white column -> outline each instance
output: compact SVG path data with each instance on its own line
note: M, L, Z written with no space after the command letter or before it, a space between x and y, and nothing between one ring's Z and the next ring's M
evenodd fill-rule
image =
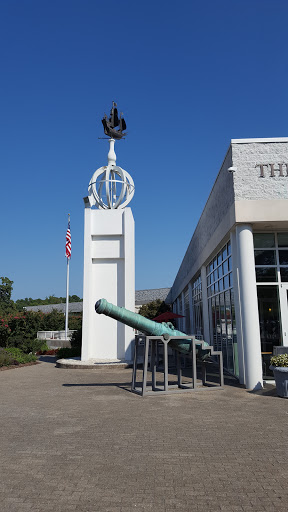
M239 292L238 266L238 261L237 254L238 250L236 242L236 235L235 231L230 233L230 237L232 257L232 264L233 286L234 298L235 316L236 322L237 344L238 354L239 376L239 381L241 385L245 383L244 353L243 348L243 336L242 329L241 314Z
M245 375L245 387L251 389L258 389L263 387L260 333L255 269L254 255L253 236L252 227L249 225L238 225L236 228L236 239L238 250L239 290L242 322L243 344Z
M202 293L202 297L203 319L203 327L204 341L210 344L210 338L209 317L208 304L207 289L206 268L207 267L203 266L201 268L201 273Z

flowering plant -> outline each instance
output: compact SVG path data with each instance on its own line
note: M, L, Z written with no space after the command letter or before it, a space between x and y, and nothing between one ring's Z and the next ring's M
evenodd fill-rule
M287 354L283 354L271 357L271 361L270 362L273 367L287 367L288 369L288 352ZM287 349L288 351L288 348Z

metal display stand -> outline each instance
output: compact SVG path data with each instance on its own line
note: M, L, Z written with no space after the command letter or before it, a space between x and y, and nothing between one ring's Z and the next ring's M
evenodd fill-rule
M212 346L207 348L203 340L195 339L194 335L180 336L170 336L166 334L162 336L144 336L139 335L135 337L132 380L131 391L142 396L153 395L159 393L164 394L188 391L195 391L201 389L211 389L209 390L223 389L224 383L222 352L214 350ZM191 382L184 384L182 378L181 353L177 351L176 363L177 369L177 385L169 385L168 345L171 340L187 340L191 341L191 353L187 356L192 358L191 373ZM207 382L207 362L202 361L202 385L197 382L197 372L196 349L200 347L206 351L209 349L211 356L218 356L219 384L213 385ZM158 343L163 343L163 374L164 378L162 386L157 385L156 378L157 367L159 364L159 354ZM140 353L143 357L143 371L141 385L137 386L136 374ZM152 384L148 389L147 382L147 377L149 360L150 358L150 370L152 374Z

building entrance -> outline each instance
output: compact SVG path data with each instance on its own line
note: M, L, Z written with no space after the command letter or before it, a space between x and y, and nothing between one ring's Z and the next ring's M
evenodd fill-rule
M282 337L283 345L288 346L288 283L282 283L280 286L280 299L281 313L282 333Z
M263 372L263 378L272 378L273 374L269 369L270 363L270 359L273 354L273 347L281 345L280 307L278 293L278 285L273 285L267 286L258 286L257 288L259 312L260 332L261 342L261 349ZM287 298L286 300L286 311L287 309Z

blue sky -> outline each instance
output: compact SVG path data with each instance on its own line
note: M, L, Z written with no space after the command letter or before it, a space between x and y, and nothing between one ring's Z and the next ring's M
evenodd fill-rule
M13 299L65 295L66 283L65 237L67 225L67 213L71 213L72 257L70 267L70 293L82 296L84 211L83 198L94 170L107 163L108 142L97 138L103 136L101 117L110 109L112 100L116 101L126 117L128 137L116 143L117 163L133 176L136 189L131 206L135 220L136 234L136 289L171 286L228 147L231 138L268 137L287 136L287 103L288 83L287 34L288 4L286 0L261 0L155 1L41 0L0 0L1 92L1 153L0 157L1 187L0 215L1 229L0 274L14 280Z

